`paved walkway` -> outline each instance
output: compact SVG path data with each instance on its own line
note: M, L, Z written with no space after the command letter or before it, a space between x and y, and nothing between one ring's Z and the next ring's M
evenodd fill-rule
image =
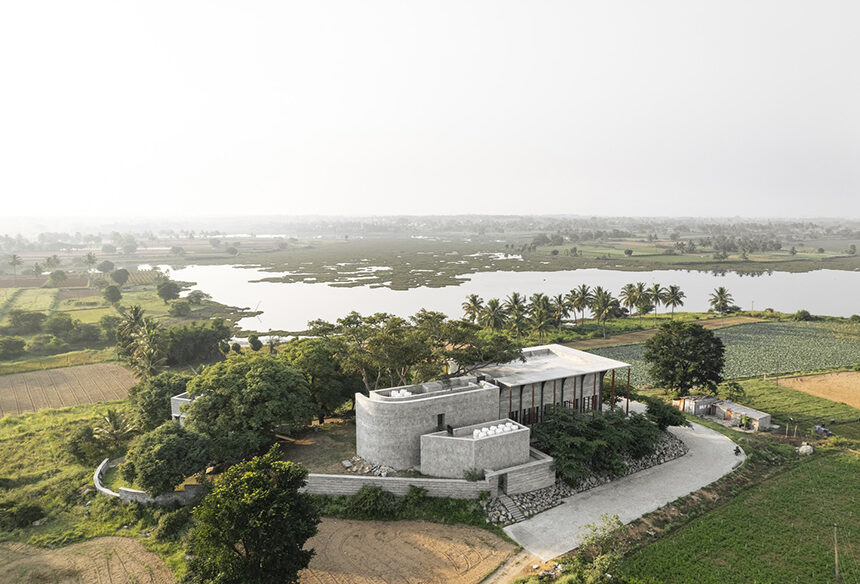
M541 513L525 521L505 527L504 531L526 550L546 561L574 549L578 544L586 524L597 522L602 514L617 514L622 522L626 524L679 498L708 485L736 468L746 457L734 454L735 443L720 433L693 422L692 428L669 428L672 432L687 444L689 452L680 458L636 473L565 499L561 505ZM644 409L641 404L631 402L631 410Z

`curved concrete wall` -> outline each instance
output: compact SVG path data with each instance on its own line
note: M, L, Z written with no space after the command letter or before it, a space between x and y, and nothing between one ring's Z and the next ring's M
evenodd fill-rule
M445 392L430 394L426 397L384 401L369 398L361 394L356 394L356 451L359 456L372 463L390 466L396 469L418 468L420 464L420 436L437 430L438 415L444 415L444 424L456 427L470 425L496 419L499 405L499 391L496 386L478 388L474 390L449 393Z

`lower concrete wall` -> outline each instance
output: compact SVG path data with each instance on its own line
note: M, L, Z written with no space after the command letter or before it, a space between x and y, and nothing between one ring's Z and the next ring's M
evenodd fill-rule
M204 487L197 485L186 485L184 490L165 493L153 498L144 491L120 487L118 493L103 486L102 482L104 472L108 469L116 466L121 463L122 459L111 461L105 458L95 471L93 479L94 485L98 492L106 496L119 499L123 502L136 502L142 504L155 504L161 506L176 504L184 506L194 503L201 498L204 492Z
M426 489L429 497L464 499L478 499L484 491L495 497L498 493L498 479L488 479L476 481L468 481L460 479L402 478L309 473L304 491L315 495L353 495L366 485L376 486L397 496L405 496L408 492L410 485Z
M497 486L502 475L506 484L504 491L508 494L516 494L523 493L552 486L555 482L554 462L553 458L533 448L531 448L531 461L515 467L486 473L486 480L495 480Z

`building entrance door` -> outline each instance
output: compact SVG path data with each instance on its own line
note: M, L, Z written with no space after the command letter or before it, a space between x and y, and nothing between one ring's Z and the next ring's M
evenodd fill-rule
M507 489L507 474L500 474L499 477L498 488L500 493L505 493L506 495Z

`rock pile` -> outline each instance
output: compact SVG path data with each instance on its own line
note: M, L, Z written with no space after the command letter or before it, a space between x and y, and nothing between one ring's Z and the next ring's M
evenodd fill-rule
M481 502L485 514L488 522L504 526L514 523L513 517L499 498L491 498Z
M558 479L553 486L525 493L509 496L527 518L560 504L562 499L607 483L619 477L593 474L586 477L573 487ZM627 470L622 476L626 476L680 457L689 451L685 443L667 431L656 445L652 454L638 460L626 455ZM513 520L502 503L496 504L497 499L491 499L483 505L489 521L505 525L512 524ZM502 512L498 512L499 507Z
M348 472L356 474L368 475L384 477L394 476L396 472L394 468L384 465L373 464L358 456L353 456L350 460L342 460L342 464Z

